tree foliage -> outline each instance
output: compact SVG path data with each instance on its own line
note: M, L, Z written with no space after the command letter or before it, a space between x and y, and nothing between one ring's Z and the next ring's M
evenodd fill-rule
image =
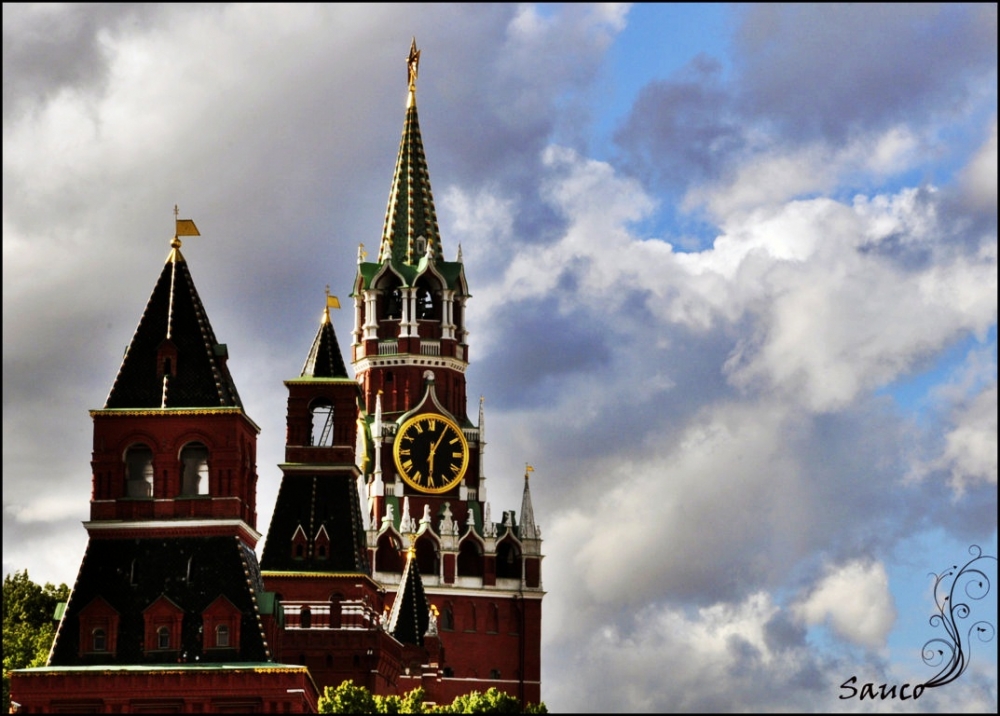
M4 579L2 597L3 637L3 713L9 710L9 670L45 665L55 632L53 617L56 605L68 599L70 589L64 583L56 587L50 583L41 586L31 581L26 570L8 574Z
M529 704L522 710L516 698L493 687L483 693L476 691L456 697L452 704L432 706L424 704L425 693L423 688L414 689L402 696L384 696L372 695L365 687L357 686L351 681L345 681L338 688L327 687L319 700L318 709L320 713L364 713L399 714L422 713L462 714L473 713L494 714L517 713L542 714L548 713L544 702L537 704Z

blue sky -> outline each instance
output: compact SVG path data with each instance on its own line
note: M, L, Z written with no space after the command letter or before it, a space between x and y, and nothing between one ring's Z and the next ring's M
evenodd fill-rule
M490 442L487 470L494 514L519 505L523 463L532 463L536 518L545 536L543 697L553 711L868 711L872 704L839 699L844 679L911 684L931 676L918 651L932 637L928 573L962 562L971 543L996 556L997 372L996 8L992 5L465 5L345 6L4 5L4 571L26 568L35 580L72 582L85 547L91 428L87 410L101 406L168 249L174 204L198 223L203 238L185 242L184 252L251 419L260 425L258 529L266 530L280 475L286 380L301 368L327 286L346 300L359 242L377 243L403 118L406 52L414 35L422 51L417 103L446 256L461 246L471 290L469 396L485 395ZM913 701L878 703L890 711L996 711L996 641L975 647L964 676ZM352 316L343 310L333 318L346 357Z

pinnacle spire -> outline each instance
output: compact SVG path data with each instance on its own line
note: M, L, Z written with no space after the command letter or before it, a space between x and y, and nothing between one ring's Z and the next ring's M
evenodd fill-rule
M417 265L425 256L433 260L444 261L440 236L419 125L415 95L420 53L413 39L407 60L408 74L408 90L405 120L390 191L378 257L379 264L389 260L394 264Z
M531 465L526 465L524 486L520 516L519 537L522 541L526 539L538 539L538 529L535 523L529 485L529 474L535 470Z

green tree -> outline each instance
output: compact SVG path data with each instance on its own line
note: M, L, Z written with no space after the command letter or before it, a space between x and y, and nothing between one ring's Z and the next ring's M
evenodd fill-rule
M335 688L327 686L318 701L318 713L363 713L367 714L378 713L374 697L364 686L355 686L352 680L347 680Z
M31 581L26 570L6 575L4 579L2 597L3 637L3 713L9 710L9 670L45 665L55 632L53 616L57 604L68 599L69 589L64 583L56 587L50 583L41 586Z
M456 697L451 705L438 707L437 711L441 713L462 714L482 713L497 714L538 713L548 713L544 703L536 704L529 704L523 711L516 697L492 687L483 693L475 691Z
M383 697L378 695L374 696L378 713L391 714L418 714L426 712L424 704L425 691L422 687L418 687L401 696L392 695Z
M373 713L390 714L431 713L458 714L475 713L503 714L508 713L548 714L545 703L529 704L522 711L516 698L495 688L490 688L484 693L476 691L456 697L452 704L430 707L424 704L425 692L423 688L416 688L402 696L373 696L366 688L354 685L353 681L346 681L336 688L327 687L319 700L318 709L320 713Z

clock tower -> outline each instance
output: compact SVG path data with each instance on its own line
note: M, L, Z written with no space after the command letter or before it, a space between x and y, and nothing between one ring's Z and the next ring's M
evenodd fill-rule
M466 371L470 356L465 312L469 294L461 248L447 261L436 215L417 113L416 86L420 53L413 42L407 59L408 87L404 124L377 255L372 263L361 245L353 288L354 310L351 355L364 411L361 466L367 503L367 544L372 574L391 598L400 585L405 548L413 553L429 603L439 612L439 633L446 658L441 668L442 693L457 695L494 686L529 702L540 702L541 538L534 519L526 470L521 511L504 511L500 521L493 520L486 490L484 405L480 399L475 423L467 413Z

